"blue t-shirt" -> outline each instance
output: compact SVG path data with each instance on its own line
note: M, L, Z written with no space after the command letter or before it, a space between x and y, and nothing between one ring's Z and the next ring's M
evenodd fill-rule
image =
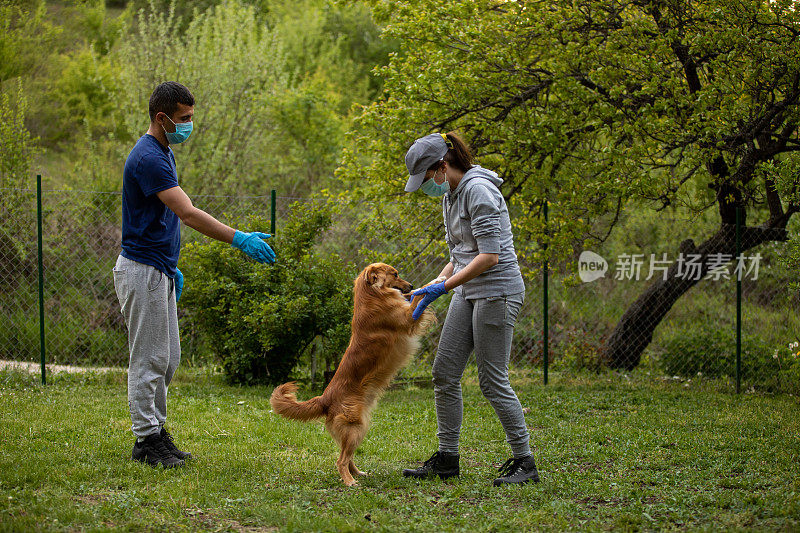
M179 256L180 244L180 221L176 214L161 201L155 193L178 186L178 181L174 155L169 147L164 147L153 135L145 134L138 141L125 162L123 177L122 218L122 256L137 262L153 266L170 277L174 277Z

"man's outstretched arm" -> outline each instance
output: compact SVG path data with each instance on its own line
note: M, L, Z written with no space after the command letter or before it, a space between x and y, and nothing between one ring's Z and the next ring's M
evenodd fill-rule
M271 235L259 232L247 233L236 230L222 223L206 212L193 206L191 200L180 187L176 186L156 193L160 200L168 207L188 226L207 236L230 244L248 255L257 261L263 263L275 263L275 254L271 247L265 243L263 239L271 237Z
M190 227L207 236L231 244L233 241L234 235L236 230L219 221L211 215L200 209L194 206L191 200L181 187L177 186L156 193L159 199L179 217L183 223Z

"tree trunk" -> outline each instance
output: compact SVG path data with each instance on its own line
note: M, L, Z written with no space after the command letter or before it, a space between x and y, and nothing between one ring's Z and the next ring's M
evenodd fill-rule
M642 352L651 343L654 330L679 298L700 281L708 272L708 257L712 254L729 254L735 258L736 250L736 229L734 224L722 224L718 232L697 248L691 239L682 242L679 250L684 256L695 254L700 256L701 275L695 277L700 279L686 279L677 276L679 265L676 260L668 269L666 279L660 278L650 285L642 294L625 312L608 339L604 351L604 358L608 367L631 370L639 364ZM744 227L741 231L741 245L742 253L765 242L787 240L786 230L782 228L752 227Z

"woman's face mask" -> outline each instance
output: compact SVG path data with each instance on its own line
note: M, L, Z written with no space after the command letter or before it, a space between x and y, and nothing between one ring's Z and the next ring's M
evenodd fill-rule
M436 172L432 178L427 180L421 185L420 190L427 195L431 197L439 197L450 191L450 187L445 173L444 180L441 184L436 183Z

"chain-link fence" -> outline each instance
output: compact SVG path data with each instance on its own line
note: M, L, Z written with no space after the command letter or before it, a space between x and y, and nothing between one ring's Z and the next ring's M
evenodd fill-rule
M577 250L572 260L549 266L547 288L548 343L544 342L545 299L541 264L522 264L526 287L525 301L517 321L511 355L512 365L553 370L556 376L607 367L628 371L637 368L652 375L684 380L707 378L727 380L735 387L737 374L737 351L741 356L739 373L743 386L779 390L800 390L800 348L791 344L800 341L800 318L796 312L800 297L790 286L798 279L781 260L783 233L741 224L738 246L736 225L720 225L713 212L691 216L642 208L619 218L610 237L588 250ZM377 233L385 238L368 240L339 252L361 264L385 257L401 257L395 265L406 278L421 284L435 277L448 259L442 236L440 246L416 241L413 254L397 254L403 245L390 236L403 234L404 225L438 226L444 234L440 212L434 211L429 219L395 217ZM336 220L337 234L361 233L362 223L374 223L374 211L382 209L380 202L364 202ZM403 375L428 377L440 329L435 327L425 338L419 355ZM450 297L443 297L432 304L441 320L445 316ZM737 279L741 280L741 333L737 339ZM515 237L517 250L532 245ZM795 220L787 233L796 234L799 223ZM337 245L347 240L336 238Z
M796 312L800 297L791 287L798 277L781 260L783 232L739 224L720 225L706 215L688 217L644 211L620 221L615 238L607 240L595 250L582 252L577 261L577 281L563 269L551 285L551 349L554 367L565 369L605 366L626 370L642 368L649 372L685 380L707 377L729 380L733 386L758 387L770 390L798 390L800 383L797 362L799 349L791 348L800 334L800 320ZM789 230L797 232L797 220Z
M740 374L743 386L795 391L800 387L798 294L789 287L798 277L779 260L783 245L774 239L781 236L742 225L738 239L735 225L720 227L712 218L679 216L642 210L619 220L613 237L589 250L577 250L573 261L550 266L548 285L549 343L543 342L544 307L541 265L523 264L527 294L517 322L511 357L513 366L547 368L556 376L608 366L626 370L638 368L654 375L696 379L700 376L730 380L733 387L737 373L737 278L741 278ZM120 194L69 190L47 190L42 195L45 336L48 364L126 365L127 338L110 273L120 249ZM20 208L0 221L0 358L22 361L39 361L39 326L36 213L36 190L2 190ZM392 261L404 278L420 286L436 276L448 259L443 238L416 241L413 253L400 253L408 243L373 236L399 234L405 224L441 227L441 213L432 212L427 220L394 218L374 220L377 203L369 202L337 211L332 227L320 238L319 246L334 252L358 269L375 260ZM193 203L224 221L241 220L252 214L271 216L271 197L197 196ZM428 379L440 329L435 326L424 338L420 352L401 377ZM277 197L277 233L292 210L296 198ZM441 298L432 305L441 322L444 318L450 297ZM191 339L184 338L184 360L193 361ZM195 231L183 228L184 241L202 238ZM364 231L364 224L385 224L378 233ZM517 239L517 249L530 245Z
M127 360L125 331L109 272L119 251L121 237L120 220L120 194L79 191L50 191L42 194L42 245L44 324L47 364L123 365ZM7 235L0 252L0 288L3 297L0 303L0 343L2 358L23 361L38 361L40 357L39 304L38 290L37 191L15 190L15 194L24 202L25 227L21 227L15 220L3 220L2 224L18 226L14 233Z
M37 273L37 242L36 191L4 188L0 190L0 254L0 348L0 359L30 361L39 360L39 344Z

